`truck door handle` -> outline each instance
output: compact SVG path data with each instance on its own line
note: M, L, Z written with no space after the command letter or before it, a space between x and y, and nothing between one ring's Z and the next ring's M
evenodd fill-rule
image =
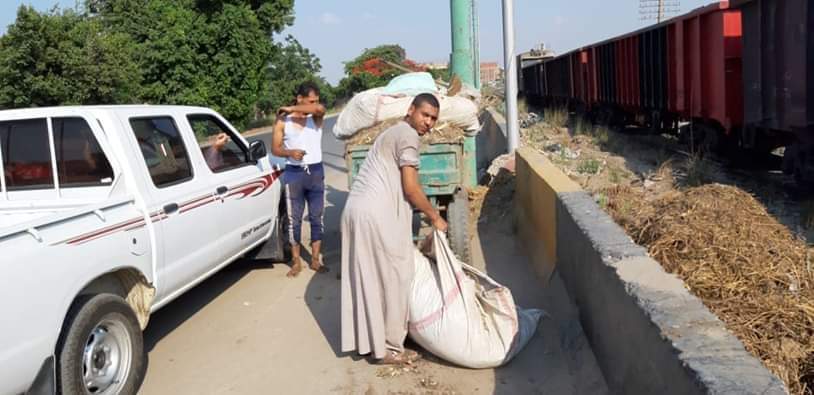
M216 189L216 193L219 195L223 195L227 193L228 192L228 188L225 186L221 186Z
M165 205L163 208L164 213L166 214L170 214L175 212L178 211L179 207L180 206L176 203L172 203Z

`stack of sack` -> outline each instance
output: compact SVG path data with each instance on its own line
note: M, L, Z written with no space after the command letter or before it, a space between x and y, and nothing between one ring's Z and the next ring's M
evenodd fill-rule
M523 309L516 306L510 290L476 269L457 260L443 234L435 230L432 259L427 258L418 248L415 252L415 275L409 303L409 336L426 350L443 359L461 366L471 368L494 368L507 363L523 349L534 335L539 321L546 312L536 309Z
M415 96L422 93L433 93L439 101L441 108L437 125L442 126L446 125L459 130L467 136L475 136L480 129L477 103L478 93L469 90L461 91L450 97L444 89L438 87L430 74L425 72L418 72L401 75L391 80L387 86L368 90L357 94L352 98L340 114L332 131L336 137L344 140L349 139L360 131L372 128L386 121L400 119L405 116Z

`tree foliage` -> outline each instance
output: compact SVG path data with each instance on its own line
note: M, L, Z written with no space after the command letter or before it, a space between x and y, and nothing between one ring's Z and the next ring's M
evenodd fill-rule
M27 6L21 6L18 11L17 20L0 39L0 107L7 108L69 104L97 104L123 102L139 95L140 68L132 58L136 48L126 35L118 34L103 34L103 28L99 21L85 18L71 10L60 12L53 10L42 14Z
M280 31L293 21L293 1L249 0L99 0L89 9L103 20L109 31L131 36L138 47L136 59L142 70L143 100L153 103L200 105L212 107L237 124L242 125L249 120L257 103L269 88L266 68L273 55L274 46L271 35Z
M348 98L359 92L386 85L393 78L405 72L401 69L392 65L397 65L404 69L415 71L427 71L407 58L405 50L398 45L383 45L370 49L365 49L361 55L345 63L345 71L346 75L339 83L336 89L337 97Z
M406 52L400 45L383 45L370 49L365 49L362 54L352 60L345 63L345 70L346 74L352 74L359 71L359 68L364 65L365 62L374 59L378 59L382 61L388 61L393 63L400 64L404 62L406 58Z
M40 13L29 7L20 7L16 21L0 39L0 107L17 107L70 104L137 103L200 105L213 108L241 127L259 108L277 105L292 97L293 86L306 79L313 79L326 88L323 97L332 101L330 87L315 75L320 71L319 59L292 38L276 44L272 37L294 22L293 0L86 0L81 11L70 10Z
M260 111L266 114L272 113L281 106L290 105L295 96L297 87L305 81L311 81L319 85L322 104L330 108L334 105L335 99L332 87L317 74L321 71L321 65L319 59L311 52L300 44L294 37L289 35L285 38L284 42L275 48L267 71L271 88L258 106Z

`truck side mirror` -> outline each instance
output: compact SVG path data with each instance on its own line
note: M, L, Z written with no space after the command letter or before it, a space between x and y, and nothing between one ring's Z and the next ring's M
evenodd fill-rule
M255 164L261 159L267 155L266 147L263 141L253 141L249 146L249 161L255 163Z

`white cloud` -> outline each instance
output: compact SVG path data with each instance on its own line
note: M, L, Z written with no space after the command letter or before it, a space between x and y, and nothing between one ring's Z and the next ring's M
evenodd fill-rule
M373 14L369 12L365 12L362 14L362 18L365 20L371 20L376 19L376 15Z
M341 23L341 19L336 15L327 11L320 16L320 20L323 24L330 25L337 25Z
M566 18L560 15L559 15L554 18L554 22L555 26L560 26L564 25L567 21Z

